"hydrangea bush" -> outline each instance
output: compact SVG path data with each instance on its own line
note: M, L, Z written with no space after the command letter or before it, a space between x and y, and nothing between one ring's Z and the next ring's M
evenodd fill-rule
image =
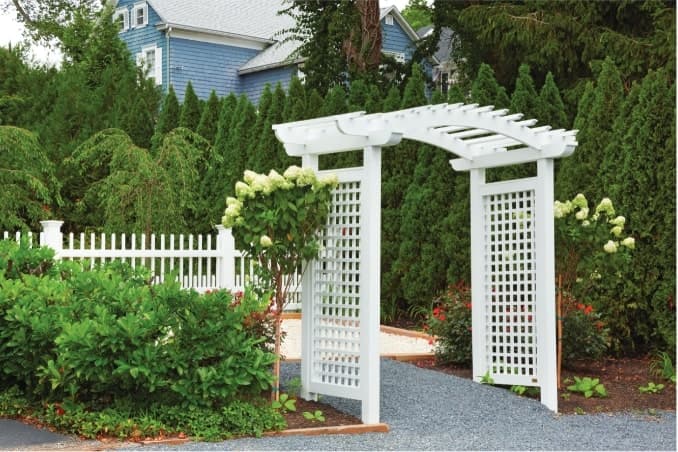
M272 170L267 175L245 170L243 179L235 184L235 197L226 198L227 207L222 220L225 227L231 228L238 248L257 263L260 290L272 290L271 306L275 308L276 319L275 324L276 337L275 348L276 355L280 356L281 318L288 291L296 285L298 276L305 270L304 264L317 257L320 249L318 234L326 222L330 207L331 191L339 184L336 175L318 177L312 169L291 166L282 174ZM279 366L279 360L275 365L276 383L273 397L277 397Z
M572 199L564 202L556 201L554 207L556 234L556 268L564 301L562 306L563 328L563 359L598 358L610 344L617 349L618 335L630 336L629 323L625 321L625 312L633 308L633 301L619 300L631 263L632 252L635 247L635 239L624 234L626 219L617 213L611 200L604 197L593 209L584 195L580 193ZM580 306L589 307L588 312Z

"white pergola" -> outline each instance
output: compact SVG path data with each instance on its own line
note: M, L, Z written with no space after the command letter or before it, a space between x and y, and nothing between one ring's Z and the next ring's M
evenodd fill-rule
M369 115L359 112L275 125L273 129L289 155L302 157L302 165L318 171L318 155L363 149L363 167L335 170L341 184L334 191L331 212L322 235L322 251L304 275L302 297L302 397L308 399L324 394L361 400L363 423L379 423L380 384L379 345L381 197L381 148L396 145L404 138L437 146L458 156L449 162L456 171L470 171L472 271L473 374L476 381L489 374L496 384L540 386L542 404L557 412L553 191L553 160L573 153L577 145L575 130L551 130L550 126L535 127L537 121L488 106L460 103L435 105ZM537 176L501 182L486 183L485 169L531 162L537 163Z

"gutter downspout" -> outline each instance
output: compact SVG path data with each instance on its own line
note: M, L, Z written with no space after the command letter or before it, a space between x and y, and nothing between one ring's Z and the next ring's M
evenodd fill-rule
M170 85L171 87L171 63L170 40L170 34L172 30L171 26L167 28L166 37L166 42L167 64L167 93L169 90Z

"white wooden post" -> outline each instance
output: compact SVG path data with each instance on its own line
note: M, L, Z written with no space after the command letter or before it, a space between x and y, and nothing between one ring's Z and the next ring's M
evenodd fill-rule
M300 395L303 399L317 401L317 394L309 391L309 387L312 377L312 370L313 312L313 272L309 265L302 277L301 285L302 289L301 298L302 311L301 347L302 345L301 374L301 386ZM318 170L318 155L307 154L302 157L302 167L308 167L316 171Z
M535 195L537 216L536 220L537 266L536 270L537 282L537 316L539 320L537 333L538 353L538 375L540 386L541 402L553 411L558 412L556 344L555 276L555 258L554 217L553 213L554 197L553 170L554 164L552 159L542 159L537 161L538 179Z
M470 174L470 219L471 241L471 272L472 304L472 341L473 379L478 382L488 370L486 360L486 338L484 329L478 327L485 324L484 318L486 314L485 286L484 251L480 245L484 243L483 218L483 206L481 188L485 183L485 169L471 169Z
M63 248L63 233L61 232L61 228L64 222L59 220L46 220L40 222L42 227L42 233L40 239L40 246L52 248L55 252L55 259L59 259Z
M363 162L365 174L362 187L362 208L361 247L362 251L361 260L361 291L360 330L361 344L360 350L362 402L361 418L364 424L374 424L379 422L380 410L380 355L379 351L380 323L380 263L381 211L381 146L366 146L363 152Z
M235 249L235 242L230 228L226 228L222 225L215 225L218 232L217 239L217 248L220 252L220 256L217 263L217 284L219 288L225 288L231 290L235 289L235 259L234 255Z

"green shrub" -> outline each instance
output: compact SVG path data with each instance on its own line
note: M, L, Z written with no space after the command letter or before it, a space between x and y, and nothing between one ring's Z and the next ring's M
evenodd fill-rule
M470 364L472 360L472 342L471 293L470 288L462 282L449 286L446 292L434 301L434 307L428 321L429 332L438 338L435 350L436 360L441 363Z
M78 263L43 261L45 250L3 245L10 250L0 260L6 264L25 252L24 261L34 264L13 267L27 269L18 279L6 279L4 270L0 272L0 382L6 387L16 385L30 395L55 400L70 399L76 401L112 400L134 392L140 401L167 400L186 406L220 407L245 394L256 394L268 388L273 380L269 369L275 358L267 349L267 337L260 334L262 330L252 319L261 317L269 297L260 298L249 292L234 304L232 295L225 290L203 295L183 290L175 281L156 286L147 285L148 272L117 263L86 272ZM46 262L51 271L40 276L29 274Z
M563 365L567 366L575 360L584 359L597 359L604 355L608 348L609 342L609 332L601 318L600 314L594 311L591 305L587 305L571 300L564 304L562 326L562 359Z

